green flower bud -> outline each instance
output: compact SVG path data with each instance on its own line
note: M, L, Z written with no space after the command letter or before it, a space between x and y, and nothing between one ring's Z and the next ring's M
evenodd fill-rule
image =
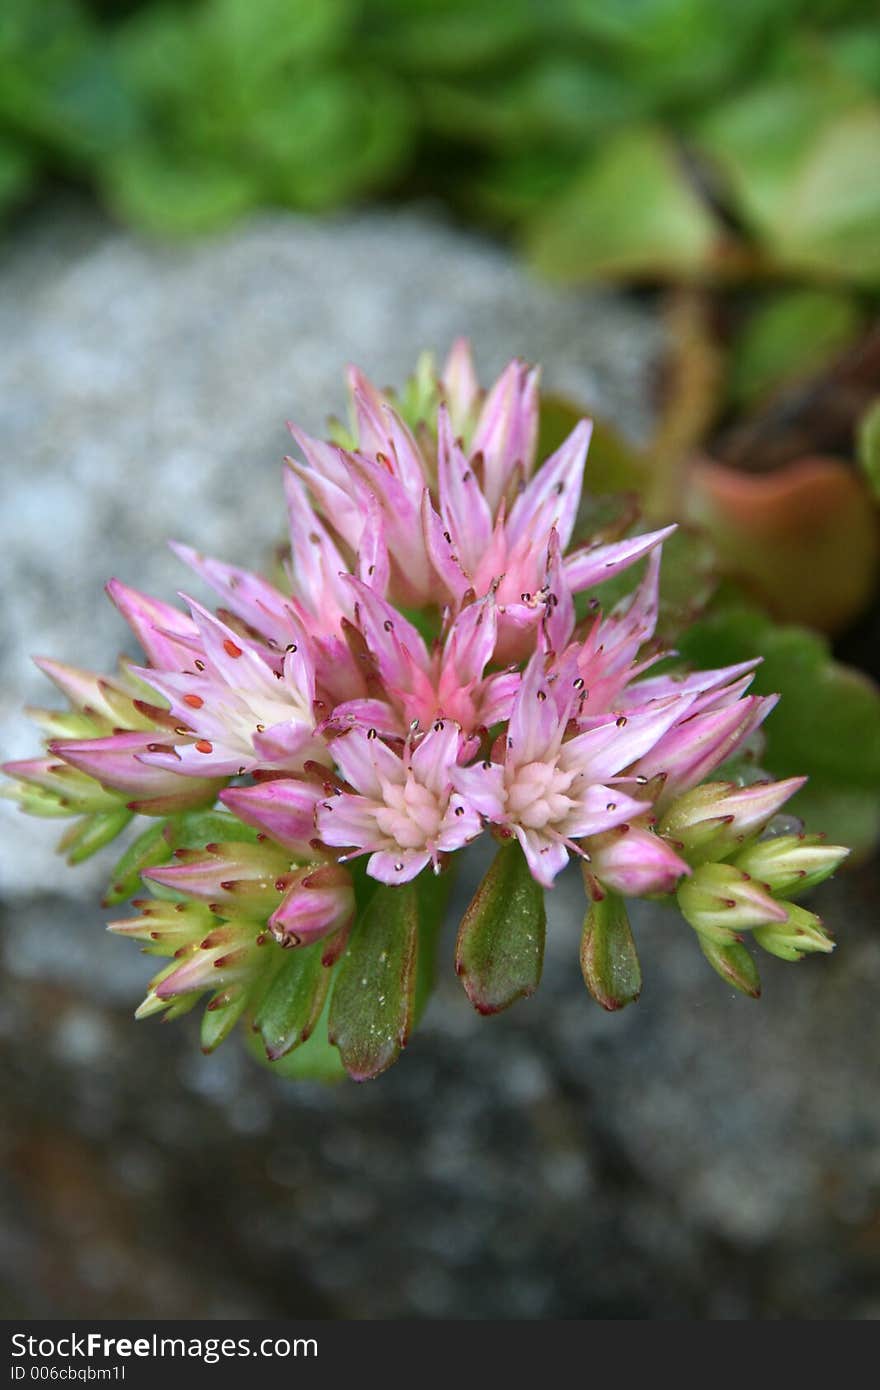
M825 844L823 836L802 834L779 836L760 841L742 850L735 858L735 864L752 876L767 884L774 896L790 897L814 887L832 874L849 854L849 850L843 846Z
M788 905L787 920L783 923L774 923L755 929L753 938L768 952L786 961L799 961L804 954L816 952L830 953L834 948L834 944L820 918L813 913L795 905Z

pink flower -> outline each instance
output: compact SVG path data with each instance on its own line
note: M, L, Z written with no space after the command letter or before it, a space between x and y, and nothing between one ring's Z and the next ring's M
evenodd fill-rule
M516 360L505 369L476 414L476 385L469 353L461 342L454 348L440 383L449 400L438 407L436 459L421 435L418 440L386 398L357 370L349 372L358 447L348 449L318 441L291 426L305 461L290 460L292 469L350 555L357 558L361 579L396 603L419 607L438 601L459 607L471 591L479 598L495 591L500 620L499 661L525 656L529 637L545 609L549 539L554 530L563 554L574 532L591 424L582 419L562 446L534 473L538 418L537 373ZM649 552L673 527L610 545L580 547L561 562L573 593L596 585ZM294 539L294 572L303 544Z
M400 755L387 746L374 732L355 728L331 744L336 764L352 790L337 792L320 803L317 813L318 834L325 844L347 850L340 861L369 852L368 874L389 884L408 882L430 864L438 871L441 854L459 849L481 832L481 822L476 812L456 790L453 783L461 739L459 727L451 721L439 721L420 741L406 743Z
M355 614L385 699L356 700L341 704L333 713L331 724L354 721L388 735L403 734L413 726L426 730L437 718L454 720L467 734L507 718L519 680L519 672L504 671L483 676L495 653L498 639L498 611L493 595L466 605L447 625L445 636L429 649L419 632L400 612L361 581L349 579L356 596Z
M568 739L569 717L579 692L573 687L561 713L552 693L552 682L546 674L544 656L538 651L527 666L513 706L501 759L456 769L454 786L485 819L517 835L534 877L548 888L566 863L570 852L583 853L577 841L643 815L645 806L612 784L619 774L657 741L679 715L677 700L659 702L632 716L606 720Z
M480 484L475 461L453 437L448 415L442 406L438 418L438 497L436 509L427 492L421 507L425 538L432 563L454 602L460 603L470 589L479 596L493 590L502 620L501 660L523 656L525 642L543 614L550 589L548 574L552 561L551 545L563 556L573 533L581 491L585 460L592 427L589 421L581 420L568 438L509 503L503 494L494 510ZM630 565L662 541L674 528L611 545L580 549L561 561L560 569L572 593L589 588Z
M257 768L298 770L308 760L327 761L326 747L316 734L314 666L307 640L301 632L272 666L248 640L191 600L190 605L198 636L185 669L174 671L138 670L138 674L168 700L173 719L178 721L175 738L139 755L145 764L189 775L232 776Z

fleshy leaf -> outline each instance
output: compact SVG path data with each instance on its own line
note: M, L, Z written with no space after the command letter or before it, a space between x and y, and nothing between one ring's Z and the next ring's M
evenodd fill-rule
M227 1002L223 995L215 995L203 1013L201 1025L201 1048L206 1054L212 1052L228 1037L240 1018L248 1003L248 996L245 990L233 992Z
M714 463L701 463L692 468L687 498L689 519L703 527L714 543L721 571L743 582L779 620L805 623L829 632L839 631L863 610L873 591L878 561L877 529L863 482L851 467L833 458L814 457L801 459L770 474L753 475Z
M806 288L788 291L772 297L753 314L736 340L731 361L729 391L737 405L752 403L782 385L799 379L826 366L855 339L861 325L862 317L853 298L831 290Z
M321 963L326 944L323 940L310 945L286 951L285 959L260 1006L254 1020L254 1026L262 1036L269 1059L275 1061L306 1041L312 1034L322 1011L330 980L331 971Z
M456 951L456 970L473 1005L482 1015L499 1012L517 1000L532 994L540 981L543 962L546 919L544 891L533 878L518 842L512 841L500 848L467 909L460 925Z
M606 893L604 897L590 903L584 922L580 950L580 960L585 982L592 997L606 1010L615 1011L638 999L642 988L641 970L624 900L618 894Z
M379 884L352 931L350 942L339 966L331 1002L329 1020L329 1039L338 1049L347 1073L355 1080L372 1079L392 1065L409 1038L414 1019L418 945L418 894L413 884L394 887Z
M718 259L722 243L721 228L693 188L671 142L658 130L635 128L609 140L560 199L552 200L532 224L528 240L530 253L538 269L555 278L585 280L601 275L613 277L697 274Z

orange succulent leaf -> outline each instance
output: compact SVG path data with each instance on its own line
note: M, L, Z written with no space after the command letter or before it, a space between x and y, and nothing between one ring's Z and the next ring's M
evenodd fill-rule
M832 457L805 457L770 474L753 475L710 461L695 464L690 472L685 502L687 517L711 534L722 571L738 580L780 620L803 623L830 633L841 630L860 613L869 601L876 582L879 550L876 513L863 480L848 465Z

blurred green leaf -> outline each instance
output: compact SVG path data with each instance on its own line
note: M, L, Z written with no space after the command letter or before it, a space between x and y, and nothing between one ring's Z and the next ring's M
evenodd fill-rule
M858 431L858 456L861 467L876 497L880 500L880 398L877 398L860 421Z
M609 141L564 194L534 219L527 233L527 248L537 268L550 276L582 281L595 277L700 275L722 256L722 234L714 218L692 186L676 151L661 131L646 128L630 131Z
M123 218L156 235L195 235L226 225L258 201L260 191L251 177L225 165L212 165L205 161L181 163L160 147L137 146L105 167L102 184L109 203Z
M805 288L782 292L766 300L748 319L734 345L730 367L729 392L737 405L748 405L780 386L819 370L830 362L855 340L863 324L863 316L856 301L850 296L831 290Z
M834 74L822 70L754 87L701 120L695 135L701 148L714 158L728 181L735 203L774 259L787 270L809 275L835 276L869 285L880 281L880 107Z

